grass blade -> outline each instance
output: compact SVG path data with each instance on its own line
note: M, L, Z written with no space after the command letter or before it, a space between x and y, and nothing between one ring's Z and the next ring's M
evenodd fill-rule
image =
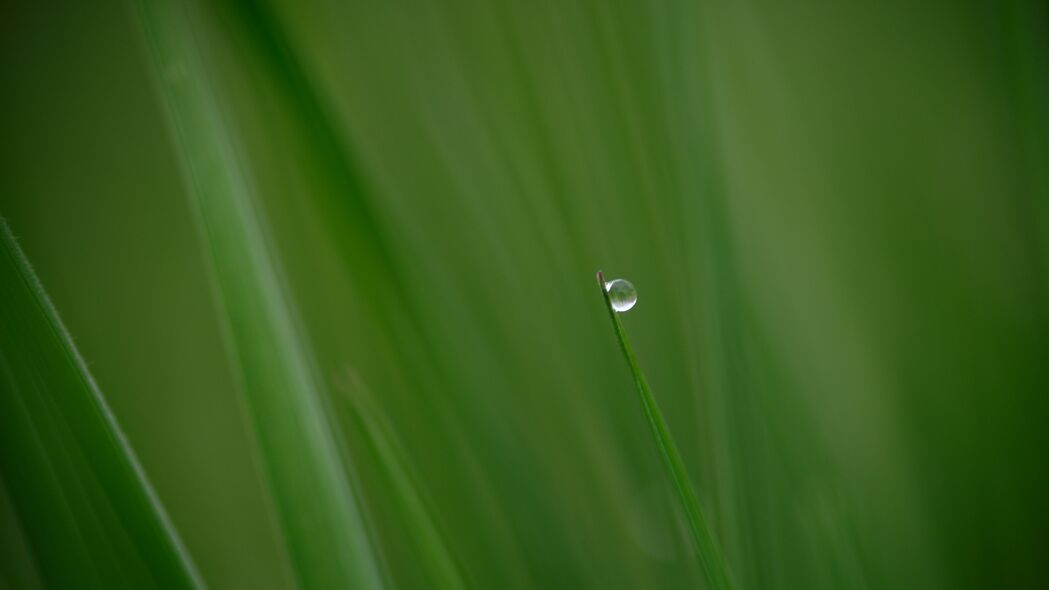
M47 296L5 222L0 219L0 474L20 521L39 572L48 587L136 587L193 588L202 586L194 567L156 497L121 430Z
M703 513L679 453L660 410L641 370L617 313L613 308L605 284L603 273L598 271L597 280L617 338L631 372L650 427L664 465L672 481L683 510L687 518L697 556L711 588L719 590L732 588L727 567L717 542Z
M414 548L429 587L451 590L464 590L470 587L462 566L452 553L445 537L441 531L406 464L407 453L401 445L392 424L388 421L369 391L355 372L349 372L346 398L353 423L362 434L381 471L398 509L403 535L409 539Z
M206 50L195 36L192 8L179 2L141 0L137 5L175 137L191 186L193 205L210 260L219 297L226 314L228 334L255 429L292 566L299 584L305 588L326 587L374 588L383 586L379 567L340 450L339 434L327 415L322 386L297 325L288 294L284 289L255 196L241 167L235 140L224 118L207 68Z

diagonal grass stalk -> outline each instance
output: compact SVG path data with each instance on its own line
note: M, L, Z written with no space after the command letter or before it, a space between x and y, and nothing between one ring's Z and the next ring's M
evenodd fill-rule
M613 308L603 273L598 270L597 280L619 344L632 374L648 422L664 465L672 481L676 493L687 518L697 557L710 587L716 590L722 590L732 588L727 567L719 546L702 511L680 455L657 403L640 368L617 312Z
M423 497L420 487L413 478L407 464L408 454L401 445L393 425L389 423L381 408L356 372L349 371L345 398L353 424L362 435L383 475L387 488L398 508L402 529L399 533L408 538L415 549L418 562L417 567L424 573L430 588L448 590L465 590L471 587L461 563L453 554L433 515L432 510Z
M242 154L221 110L221 101L207 65L209 56L196 31L192 5L166 0L139 0L139 13L176 143L186 170L200 235L211 264L218 298L225 315L228 340L258 439L262 458L296 580L301 588L375 588L384 586L374 547L368 536L359 497L350 480L345 458L341 454L340 433L328 415L322 380L317 376L312 355L299 329L291 300L283 285L256 195L242 166Z
M39 574L48 587L89 587L186 588L203 587L197 573L116 420L52 304L6 224L0 218L0 476L18 515Z

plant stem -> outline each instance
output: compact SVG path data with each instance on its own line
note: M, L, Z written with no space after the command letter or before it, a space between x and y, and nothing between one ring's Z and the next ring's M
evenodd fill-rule
M597 278L614 330L631 372L650 427L664 465L672 481L679 500L688 520L696 554L710 587L716 589L732 589L727 567L717 542L703 513L679 453L656 401L652 395L647 382L639 366L617 312L613 308L605 284L604 274L598 270Z

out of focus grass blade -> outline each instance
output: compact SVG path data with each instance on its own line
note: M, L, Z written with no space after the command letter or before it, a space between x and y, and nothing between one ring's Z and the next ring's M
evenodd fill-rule
M449 549L446 538L441 532L404 463L405 452L399 443L395 432L357 375L351 374L347 398L353 423L363 434L376 462L384 473L388 489L392 491L404 531L414 548L430 588L460 590L470 587L462 568Z
M198 576L117 423L43 289L4 221L0 221L0 472L44 584L55 587L133 587L200 588Z
M325 412L325 400L305 344L297 330L288 296L281 283L258 207L238 160L236 142L228 130L205 67L206 51L195 38L191 8L179 2L140 0L139 11L177 143L192 186L194 206L228 322L228 334L260 444L262 456L296 578L303 587L337 587L370 588L382 586L379 569L353 489L340 456L338 435Z
M660 454L674 487L688 521L697 556L703 569L710 587L719 590L732 588L727 567L718 544L700 506L676 445L635 357L621 322L611 303L603 273L598 270L597 279L619 344L631 371L649 424Z

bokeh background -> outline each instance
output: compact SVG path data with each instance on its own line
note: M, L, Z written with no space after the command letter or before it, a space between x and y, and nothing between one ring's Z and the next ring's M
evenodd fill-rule
M478 588L699 588L704 584L593 278L598 269L636 284L640 303L622 318L740 588L880 588L1047 587L1049 570L1049 14L1043 2L620 1L360 0L189 1L193 36L306 340L350 452L364 512L390 577L400 587L425 587L380 459L343 409L354 390L368 391L404 454L405 465L470 580ZM134 3L6 0L0 15L0 208L64 319L206 582L216 588L286 588L296 583L258 454L259 442L224 341L222 311L156 80L183 72L156 72ZM0 586L33 587L41 581L10 501L0 501Z

